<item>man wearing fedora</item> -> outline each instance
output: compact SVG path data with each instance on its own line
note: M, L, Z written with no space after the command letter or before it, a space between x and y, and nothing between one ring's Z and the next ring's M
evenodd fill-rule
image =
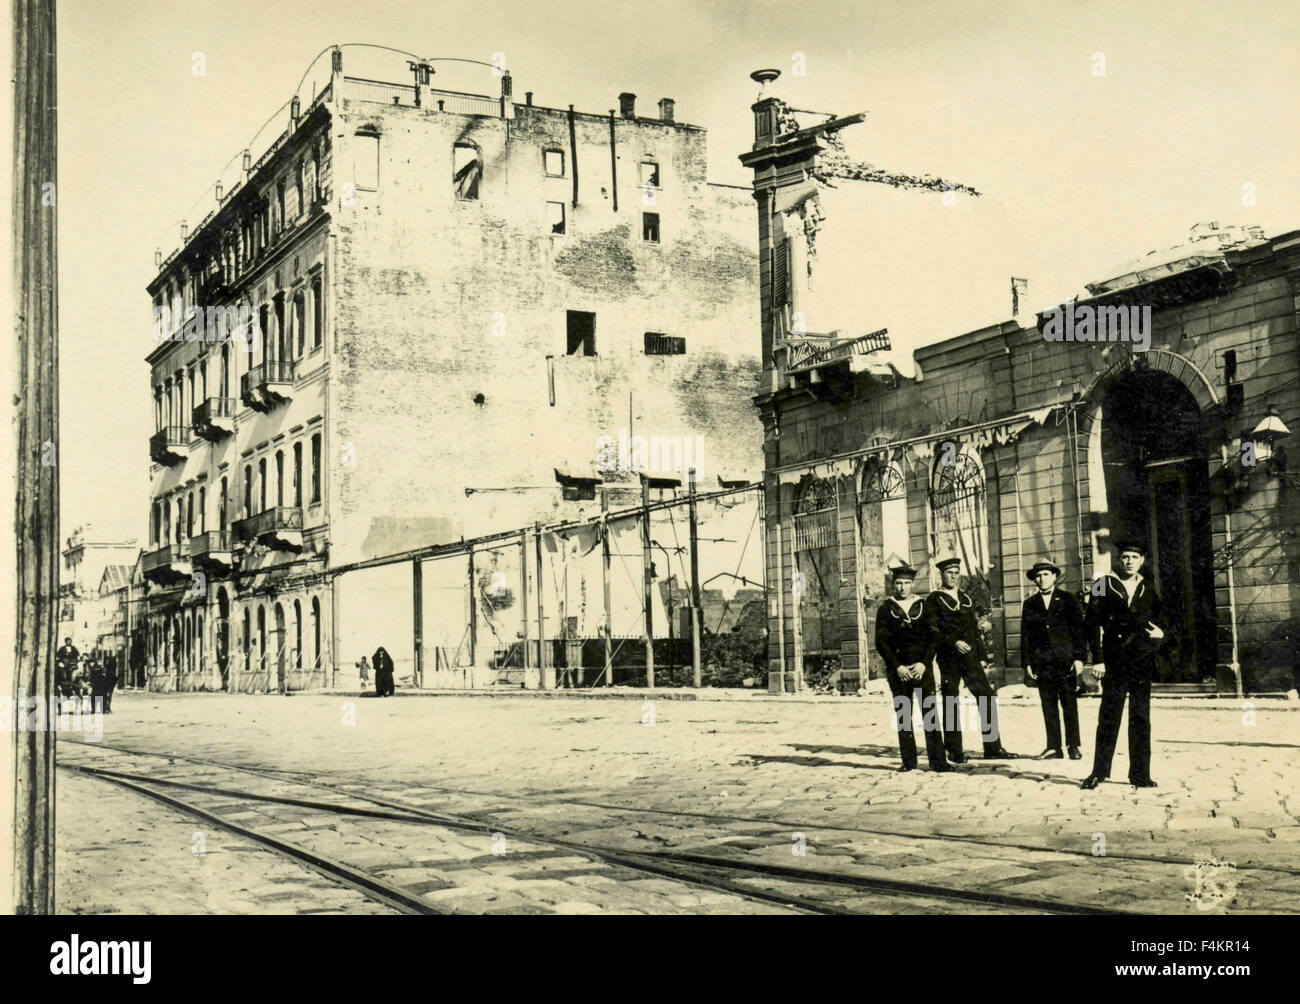
M930 592L925 599L926 614L932 628L939 669L943 709L944 740L949 761L956 763L965 762L960 716L957 712L959 689L963 681L976 700L979 711L985 759L1013 759L1017 756L1008 752L1001 744L996 694L985 674L982 663L988 657L986 645L971 597L959 588L961 565L960 558L951 557L938 561L934 566L941 576L941 587Z
M1065 741L1070 759L1081 759L1076 690L1076 677L1082 672L1086 641L1085 624L1080 602L1073 594L1055 588L1062 570L1050 560L1041 559L1028 571L1027 576L1039 590L1023 602L1020 641L1021 664L1029 678L1037 682L1046 731L1047 747L1038 759L1063 759L1060 717L1063 713L1065 724Z
M1116 549L1119 572L1105 575L1094 584L1086 618L1094 661L1093 674L1101 681L1102 695L1096 735L1094 763L1091 774L1081 783L1084 789L1094 789L1109 776L1126 698L1128 702L1129 781L1136 787L1156 787L1150 776L1150 696L1155 656L1164 638L1162 605L1153 584L1140 574L1147 553L1144 546L1133 540L1120 541Z
M934 653L931 633L923 600L910 594L916 571L904 562L891 568L891 595L883 601L877 612L875 635L876 650L884 662L886 676L893 698L903 771L915 770L918 760L913 731L913 706L921 710L928 760L931 770L944 772L953 770L946 758L938 721L935 680L932 665Z

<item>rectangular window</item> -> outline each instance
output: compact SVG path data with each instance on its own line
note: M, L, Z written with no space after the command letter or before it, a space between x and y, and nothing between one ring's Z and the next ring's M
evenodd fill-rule
M469 143L456 143L453 149L453 178L456 197L460 199L475 200L479 198L479 185L482 173L482 165L478 149Z
M548 231L553 235L562 235L566 233L566 214L564 202L546 202Z
M293 506L300 508L302 504L302 485L303 461L302 442L294 443L293 454L294 459L293 478Z
M260 505L258 513L267 511L267 463L265 458L261 458L258 463L260 497L259 499Z
M282 451L277 451L275 455L276 475L277 480L276 485L276 503L278 509L284 507L284 480L285 476L284 465L284 455Z
M311 465L312 475L311 498L312 505L321 502L321 462L322 458L321 447L321 435L317 433L312 436L311 443Z
M379 181L379 136L367 133L358 133L355 137L354 183L357 189L374 191L378 189Z
M563 151L559 150L549 149L544 151L544 168L546 176L557 177L563 177L565 172L565 157Z
M277 232L285 227L286 214L286 187L284 179L280 179L276 185Z
M658 189L660 186L660 175L658 162L644 161L640 163L640 187L643 189Z
M642 238L645 243L660 243L660 223L659 214L655 213L643 213L642 230Z
M244 469L244 516L247 517L253 515L252 508L253 477L253 470L251 465L246 465Z
M595 313L569 310L567 314L567 355L575 355L592 356L596 355L594 338L595 334Z
M645 332L645 339L644 352L648 355L672 355L685 353L685 338L680 336L669 336L655 332Z

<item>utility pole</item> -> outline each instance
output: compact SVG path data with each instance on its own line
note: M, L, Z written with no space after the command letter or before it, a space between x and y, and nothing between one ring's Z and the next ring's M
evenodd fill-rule
M0 618L8 647L17 658L2 670L5 697L16 702L14 717L27 715L33 701L52 708L59 568L58 476L57 213L55 202L44 197L57 175L56 4L51 0L16 0L7 7L6 26L11 29L13 104L3 112L16 155L9 199L13 222L4 239L10 243L13 302L13 355L0 380L9 409L15 489L0 504L7 525L16 527L13 549L4 541L4 562L15 574L9 615ZM22 915L53 914L55 907L55 728L4 731L3 741L14 754L14 764L0 781L5 798L0 826L13 824L12 858L0 865L0 911Z
M532 658L529 643L528 617L527 610L527 529L520 531L519 557L520 561L520 585L519 604L518 608L520 612L522 629L522 658L526 687L529 676L528 670L532 668ZM538 689L544 689L538 672Z
M423 667L422 620L422 567L421 560L417 557L412 561L413 581L413 630L414 652L414 675L416 687L423 687Z
M602 576L604 611L604 638L605 678L606 686L612 686L612 623L611 600L611 555L608 522L602 517L601 527L603 551ZM609 506L608 489L601 487L601 508L603 516L607 515Z
M550 664L545 652L544 609L543 602L543 568L542 535L540 522L535 522L534 527L536 563L537 621L538 647L537 660L543 689L550 689L554 687L554 678L547 678L547 669Z
M653 641L652 595L653 583L653 568L650 539L649 480L646 474L641 474L642 511L642 534L644 581L646 686L652 689L655 685L655 675Z
M696 468L690 467L688 473L690 569L691 575L691 610L693 687L698 688L702 687L701 644L701 601L699 579L697 512L696 493Z
M474 671L477 666L476 638L477 634L477 603L475 573L475 561L473 543L468 544L468 576L469 598L469 649L471 673L471 678L477 675Z

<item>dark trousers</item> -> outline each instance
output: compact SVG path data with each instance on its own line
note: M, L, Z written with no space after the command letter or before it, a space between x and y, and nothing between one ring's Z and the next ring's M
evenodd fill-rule
M1151 677L1150 668L1109 666L1101 682L1102 696L1098 719L1092 775L1103 779L1109 777L1126 698L1129 706L1128 739L1130 764L1129 781L1141 781L1150 778L1150 709Z
M984 751L986 755L995 754L1001 747L997 705L995 693L974 653L963 655L955 651L939 653L940 685L943 701L944 743L949 757L957 758L963 755L963 743L959 710L959 689L962 682L977 700Z
M913 729L913 712L921 712L928 762L931 767L946 762L941 733L940 713L935 704L935 683L933 670L928 667L920 680L901 680L892 669L887 672L887 678L893 699L895 726L898 732L901 757L904 766L914 767L919 763Z
M1060 717L1063 712L1065 722L1066 744L1077 747L1081 745L1078 718L1075 675L1068 664L1063 666L1049 666L1037 670L1039 691L1047 738L1047 749L1062 750Z

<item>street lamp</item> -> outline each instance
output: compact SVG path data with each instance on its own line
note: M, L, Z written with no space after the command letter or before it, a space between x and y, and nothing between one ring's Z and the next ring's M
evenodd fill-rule
M1255 459L1257 463L1262 463L1270 476L1276 476L1285 466L1285 457L1283 452L1275 447L1278 441L1290 435L1290 431L1277 414L1274 407L1270 406L1267 416L1257 424L1248 437L1255 445Z

